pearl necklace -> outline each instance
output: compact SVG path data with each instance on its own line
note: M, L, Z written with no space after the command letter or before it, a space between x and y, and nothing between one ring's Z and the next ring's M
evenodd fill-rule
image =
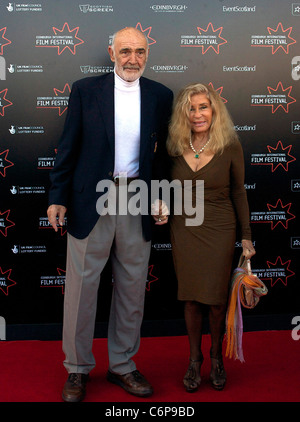
M195 154L195 156L194 157L198 159L200 155L200 152L201 154L209 143L210 141L210 137L204 146L198 151L197 152L192 143L192 140L190 136L190 141L189 141L191 149L192 149Z

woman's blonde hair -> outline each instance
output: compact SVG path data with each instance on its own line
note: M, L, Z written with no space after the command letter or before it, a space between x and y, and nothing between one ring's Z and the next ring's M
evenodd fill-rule
M223 101L215 90L209 85L197 83L187 86L179 92L174 107L169 127L169 136L167 142L167 147L169 155L174 156L181 156L185 150L189 148L189 143L191 135L191 128L189 120L189 116L191 101L191 97L198 94L205 94L211 103L212 111L212 123L210 129L210 143L206 150L215 154L223 151L226 146L238 139L237 133L235 132L232 120Z

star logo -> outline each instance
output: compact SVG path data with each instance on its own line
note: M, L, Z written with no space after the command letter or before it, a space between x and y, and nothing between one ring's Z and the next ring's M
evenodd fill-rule
M267 261L268 268L276 270L277 275L273 278L271 278L271 287L273 287L277 282L281 281L284 286L287 286L287 279L296 274L289 268L292 260L287 260L286 262L282 263L282 259L279 255L274 263Z
M291 212L290 214L290 209L292 205L291 203L284 205L283 204L281 199L278 199L278 200L275 205L267 204L267 207L269 211L273 211L274 210L283 212L284 217L285 216L284 220L280 219L274 223L274 221L271 221L271 230L275 229L276 226L280 224L286 229L288 228L288 222L296 218Z
M6 150L0 153L0 174L2 177L6 177L6 172L7 168L14 166L14 163L13 163L7 159L8 153L9 153L9 149Z
M69 97L71 90L69 85L67 82L64 87L62 91L58 90L59 89L54 88L54 92L56 96L62 96ZM60 106L56 107L53 108L57 108L59 112L59 116L60 116L66 111L68 107L66 106L61 108Z
M286 159L285 162L273 163L267 163L265 164L270 164L272 167L272 172L273 172L278 168L281 166L285 171L288 171L288 165L297 159L291 155L290 152L292 148L292 144L284 148L282 142L280 141L279 140L275 148L268 145L267 148L270 154L271 153L276 152L281 154L285 154Z
M214 88L213 84L210 81L209 86L210 86L217 92L224 103L227 103L227 100L224 98L223 98L221 94L222 94L223 90L223 86L218 88Z
M0 289L7 297L8 293L8 289L13 286L16 285L16 282L10 279L12 269L7 270L3 272L2 268L0 266Z
M206 29L200 28L202 27L197 27L197 29L200 35L204 32L207 37L207 41L211 40L212 44L201 45L202 49L202 54L205 54L210 48L214 50L218 55L220 46L227 43L227 40L221 37L222 31L223 31L223 27L218 27L220 28L214 29L214 28L211 22L210 22L207 27Z
M150 287L151 283L152 283L158 280L158 277L154 276L152 273L154 266L153 264L149 266L148 271L148 277L146 285L146 290L149 291L150 291Z
M11 41L4 37L7 28L5 26L4 28L0 29L0 55L3 55L3 51L4 47L12 43L11 42Z
M289 106L295 102L297 100L290 95L291 94L292 86L288 87L284 89L282 83L283 82L279 82L276 88L274 89L268 86L267 88L269 93L269 94L273 94L277 93L279 95L284 96L286 97L286 101L285 103L281 103L277 105L276 104L272 104L272 114L276 112L280 107L287 113L289 112ZM287 100L290 99L291 101Z
M2 213L0 210L0 232L3 236L7 237L7 230L11 227L15 226L15 223L9 220L10 210L8 210Z
M58 226L58 231L60 231L60 235L63 236L67 233L67 229L65 225L63 226Z
M63 51L67 49L74 55L76 54L76 47L84 43L84 41L78 37L77 36L79 29L79 27L73 28L75 29L70 30L68 23L65 23L62 29L60 30L57 28L53 27L53 31L55 35L67 35L67 36L71 34L73 35L73 46L68 45L63 47L59 46L58 47L58 55L61 55ZM74 44L74 40L76 40L75 42Z
M150 32L151 34L152 27L149 27L143 30L142 26L140 22L138 22L137 26L136 24L136 29L137 29L144 33L148 40L148 44L149 46L156 43L156 39L155 41L151 36L150 38ZM145 32L148 31L147 33Z
M289 47L297 42L296 41L296 40L291 37L292 27L288 28L284 30L283 27L282 23L278 23L277 28L273 29L269 27L267 29L269 34L271 35L275 35L275 34L281 37L280 39L282 40L286 39L286 41L291 40L291 42L287 42L286 44L272 45L272 54L274 54L281 48L287 55L289 52Z
M67 271L59 268L57 268L57 271L59 275L60 276L65 278L66 272ZM64 294L65 284L64 282L62 286L58 286L62 288L62 294Z
M294 16L295 15L298 16L296 15L300 14L300 6L296 5L298 4L296 3L294 8L292 12Z
M3 116L4 116L4 112L5 108L11 106L13 103L7 99L6 98L6 94L7 96L8 89L5 89L0 92L0 115Z

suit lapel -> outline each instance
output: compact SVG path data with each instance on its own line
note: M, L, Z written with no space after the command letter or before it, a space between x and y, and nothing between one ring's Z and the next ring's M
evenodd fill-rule
M155 121L154 117L156 108L156 97L151 90L149 86L145 82L145 78L140 78L141 96L141 128L140 151L140 166L141 166L146 154L147 150L147 145L151 138L153 127Z
M107 75L107 77L100 87L100 89L96 95L100 110L106 130L107 135L109 143L113 155L114 157L115 145L114 147L115 141L114 143L115 138L114 123L114 74L112 73Z

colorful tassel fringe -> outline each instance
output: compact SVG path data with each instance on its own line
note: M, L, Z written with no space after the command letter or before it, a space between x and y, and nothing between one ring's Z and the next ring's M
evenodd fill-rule
M256 276L251 273L247 273L246 269L242 267L238 267L234 271L232 279L232 283L226 319L226 334L227 338L226 357L237 359L244 363L244 358L242 345L243 327L242 306L251 309L257 304L261 296L266 295L268 291L263 282Z

